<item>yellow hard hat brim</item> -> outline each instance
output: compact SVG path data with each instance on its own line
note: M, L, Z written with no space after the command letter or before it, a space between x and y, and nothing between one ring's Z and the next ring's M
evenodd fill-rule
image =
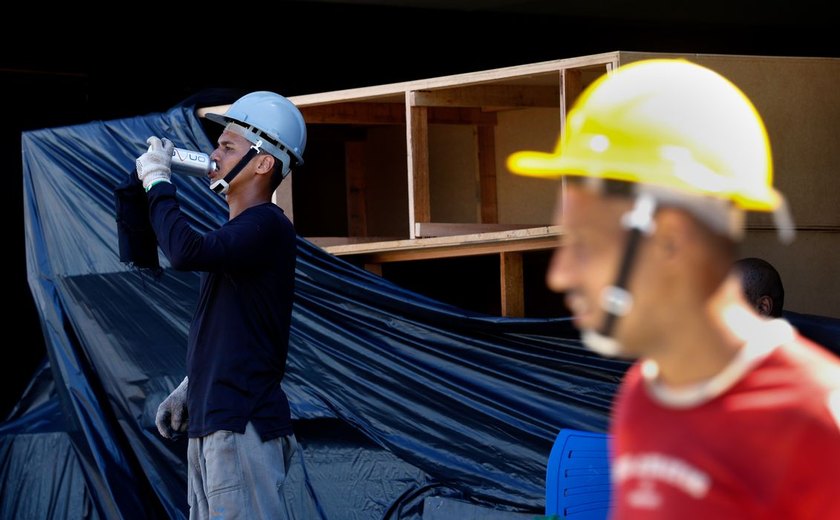
M557 154L533 151L520 151L510 155L507 160L507 166L510 171L520 175L552 179L558 179L565 175L572 174L564 169L564 162Z

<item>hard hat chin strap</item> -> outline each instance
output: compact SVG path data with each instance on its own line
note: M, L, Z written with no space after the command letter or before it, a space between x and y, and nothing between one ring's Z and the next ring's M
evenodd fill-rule
M230 184L233 180L248 163L253 157L260 153L261 149L262 141L259 141L250 147L248 151L236 165L231 170L224 178L217 180L211 184L210 188L217 194L222 195L226 193Z
M633 209L622 217L622 226L629 230L629 235L616 280L612 285L605 287L601 294L600 306L606 313L604 322L601 328L595 333L602 338L611 338L617 319L629 313L633 304L633 297L627 289L632 267L636 258L639 245L644 237L652 234L655 228L654 216L657 208L656 199L649 194L641 193L636 197Z
M294 164L302 164L292 155L284 144L273 139L262 131L255 127L251 126L246 127L234 122L229 122L225 129L246 138L249 142L254 143L264 152L274 157L280 161L281 165L278 170L281 175L281 180L285 178L290 172Z

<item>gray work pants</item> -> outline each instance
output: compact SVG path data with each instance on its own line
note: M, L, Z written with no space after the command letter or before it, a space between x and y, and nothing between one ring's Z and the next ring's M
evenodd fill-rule
M283 487L293 455L298 448L294 434L262 442L252 424L248 423L244 435L228 431L219 431L198 439L190 438L188 442L188 499L190 507L189 520L273 519L286 517Z

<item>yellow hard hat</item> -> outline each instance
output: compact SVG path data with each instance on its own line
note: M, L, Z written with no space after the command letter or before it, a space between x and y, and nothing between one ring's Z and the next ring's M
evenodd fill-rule
M581 95L568 114L565 129L553 153L523 151L512 154L507 161L509 170L520 175L553 178L565 176L585 176L647 184L690 194L708 196L731 201L742 210L774 212L785 204L783 198L772 186L772 155L766 129L757 110L743 92L730 81L712 70L684 59L650 59L627 64L593 82Z

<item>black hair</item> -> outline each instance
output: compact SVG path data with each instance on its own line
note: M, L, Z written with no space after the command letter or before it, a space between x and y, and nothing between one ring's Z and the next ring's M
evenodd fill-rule
M772 301L772 307L769 311L769 315L773 317L782 317L784 301L784 289L780 275L773 265L765 260L755 257L747 257L735 262L734 267L741 278L742 287L746 298L752 305L757 306L762 296L769 296Z

